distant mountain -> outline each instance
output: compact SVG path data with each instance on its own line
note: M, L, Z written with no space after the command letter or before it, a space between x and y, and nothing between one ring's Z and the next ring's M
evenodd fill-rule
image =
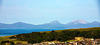
M35 25L25 23L21 22L16 22L18 23L10 24L2 24L1 22L0 27L2 29L22 29L33 28Z
M95 21L94 21L90 24L100 24L99 22Z
M37 25L30 24L21 22L17 22L12 24L8 24L0 23L0 29L67 29L71 28L69 29L74 28L82 28L95 27L100 27L100 22L95 21L91 22L92 23L86 22L87 21L80 19L82 20L75 20L67 24L63 24L58 21L52 21L49 23L48 23Z
M37 26L41 26L40 29L41 27L49 29L51 29L49 28L54 29L65 28L64 25L65 24L63 24L58 21L52 21L49 23L47 23L39 25Z
M86 22L87 21L80 19L82 20L75 20L67 24L68 27L71 28L83 28L96 27L100 27L100 23L96 21L90 22L92 23Z
M30 26L28 27L33 26L35 26L33 24L29 24L21 22L16 22L18 23L10 24L18 27L21 26Z
M75 20L67 24L75 25L80 24L87 24L89 23L85 21L81 19L82 20Z
M96 21L94 21L90 23L89 22L88 26L95 27L100 27L100 23Z
M52 21L50 23L46 23L41 25L46 25L51 26L49 25L54 26L60 26L64 24L62 24L58 21Z

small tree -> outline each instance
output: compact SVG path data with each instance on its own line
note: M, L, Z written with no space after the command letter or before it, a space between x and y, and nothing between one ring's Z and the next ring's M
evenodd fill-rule
M53 29L51 32L55 32Z

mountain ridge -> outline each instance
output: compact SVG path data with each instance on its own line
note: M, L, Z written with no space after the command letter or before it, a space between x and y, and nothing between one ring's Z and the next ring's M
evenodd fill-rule
M66 24L63 24L58 21L52 21L48 23L38 25L30 24L22 22L18 22L11 24L0 23L0 29L61 29L74 28L82 28L95 27L100 27L100 22L94 21L90 23L85 21L86 20L79 19L81 20L75 20Z

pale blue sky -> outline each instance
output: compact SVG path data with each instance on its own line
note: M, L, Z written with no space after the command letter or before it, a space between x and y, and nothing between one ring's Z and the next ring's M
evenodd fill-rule
M33 24L41 24L56 20L60 21L60 22L65 24L66 23L70 22L70 21L78 19L82 19L87 21L90 22L95 21L99 21L99 16L98 5L97 0L2 0L2 2L0 6L0 23L8 23L23 22Z

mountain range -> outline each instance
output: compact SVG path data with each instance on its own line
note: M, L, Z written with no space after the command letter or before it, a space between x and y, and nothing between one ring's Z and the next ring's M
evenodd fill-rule
M79 19L81 20L75 20L66 24L63 24L58 21L52 21L49 23L42 24L38 25L29 24L22 22L17 22L12 24L8 24L0 23L0 29L68 29L79 28L83 28L96 27L100 27L100 22L94 21L90 23L85 21L86 20Z

